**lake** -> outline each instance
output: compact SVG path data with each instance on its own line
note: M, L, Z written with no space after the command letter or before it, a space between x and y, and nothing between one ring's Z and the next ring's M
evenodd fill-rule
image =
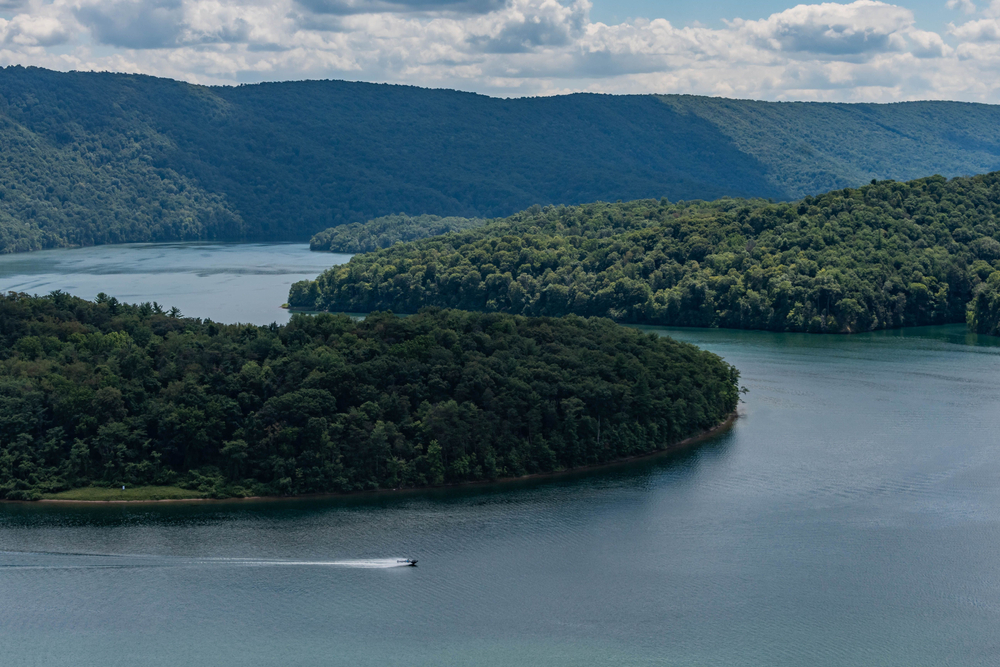
M0 664L21 666L239 665L699 665L704 666L997 665L1000 656L1000 368L1000 340L970 335L959 325L842 337L731 331L651 329L713 350L741 369L748 392L734 428L692 451L562 477L477 487L307 500L111 505L0 504ZM420 559L416 568L394 566L405 556Z
M57 289L91 300L101 291L129 303L155 301L166 307L178 307L184 316L206 318L225 323L243 322L264 325L273 322L286 323L291 315L280 306L287 302L290 284L299 280L312 279L330 266L348 261L351 255L310 252L307 244L275 243L250 244L193 242L164 244L127 244L0 255L0 292L14 291L43 295Z

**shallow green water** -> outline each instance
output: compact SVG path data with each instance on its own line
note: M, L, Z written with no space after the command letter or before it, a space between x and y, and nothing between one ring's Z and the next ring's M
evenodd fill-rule
M843 337L700 330L670 332L722 355L740 368L749 391L734 429L692 452L556 479L476 488L325 500L112 506L0 505L0 664L49 666L202 665L780 665L996 665L1000 654L1000 340L972 337L956 326ZM418 568L394 567L396 558L419 558Z
M351 255L310 252L307 244L174 243L170 244L127 244L0 255L0 292L14 291L45 295L57 288L90 300L102 291L130 304L154 300L167 307L177 306L185 316L209 318L219 322L285 323L291 315L280 306L287 301L290 284L299 280L312 279L331 265L346 262Z

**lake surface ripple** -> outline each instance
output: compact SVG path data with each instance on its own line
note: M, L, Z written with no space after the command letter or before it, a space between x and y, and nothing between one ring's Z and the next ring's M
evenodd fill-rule
M692 452L552 479L473 488L318 500L105 506L0 504L0 664L21 666L214 665L781 665L996 665L1000 657L1000 396L1000 347L997 340L967 335L960 325L841 337L724 331L655 329L715 351L740 368L749 391L734 429ZM418 568L396 567L395 559L419 558Z
M289 287L294 282L315 277L330 266L347 262L352 255L310 252L307 244L281 243L191 243L127 244L0 255L0 292L12 291L43 295L58 289L91 300L101 291L129 303L155 301L167 308L178 307L184 316L206 318L225 323L243 322L263 325L288 322L290 314L280 306L288 300Z

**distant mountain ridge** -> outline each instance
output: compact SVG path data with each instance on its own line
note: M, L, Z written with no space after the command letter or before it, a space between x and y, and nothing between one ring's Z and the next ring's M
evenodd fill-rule
M712 199L727 195L787 199L882 179L908 179L933 173L951 176L1000 170L1000 106L943 102L918 102L887 105L759 102L688 96L622 96L583 94L543 98L501 99L454 91L339 81L302 81L230 87L207 87L140 75L52 71L14 66L0 70L0 252L119 242L190 240L301 240L330 227L396 213L497 217L533 206L667 197L671 200Z

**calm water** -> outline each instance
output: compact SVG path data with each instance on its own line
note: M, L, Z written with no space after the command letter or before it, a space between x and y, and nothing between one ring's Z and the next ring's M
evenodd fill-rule
M328 500L76 507L0 503L0 664L52 666L213 665L697 665L701 666L996 665L1000 662L1000 352L997 341L967 336L960 326L844 337L692 330L671 333L717 352L741 368L749 393L734 429L692 452L554 480L454 490ZM420 558L418 568L392 567L395 558Z
M285 323L290 314L279 307L288 300L289 287L293 282L314 278L331 265L346 262L351 256L311 252L306 244L258 244L179 243L175 244L134 244L103 246L69 250L55 250L0 256L0 292L14 291L45 295L56 288L90 300L102 291L130 304L154 300L167 307L176 306L185 316L209 318L219 322Z

